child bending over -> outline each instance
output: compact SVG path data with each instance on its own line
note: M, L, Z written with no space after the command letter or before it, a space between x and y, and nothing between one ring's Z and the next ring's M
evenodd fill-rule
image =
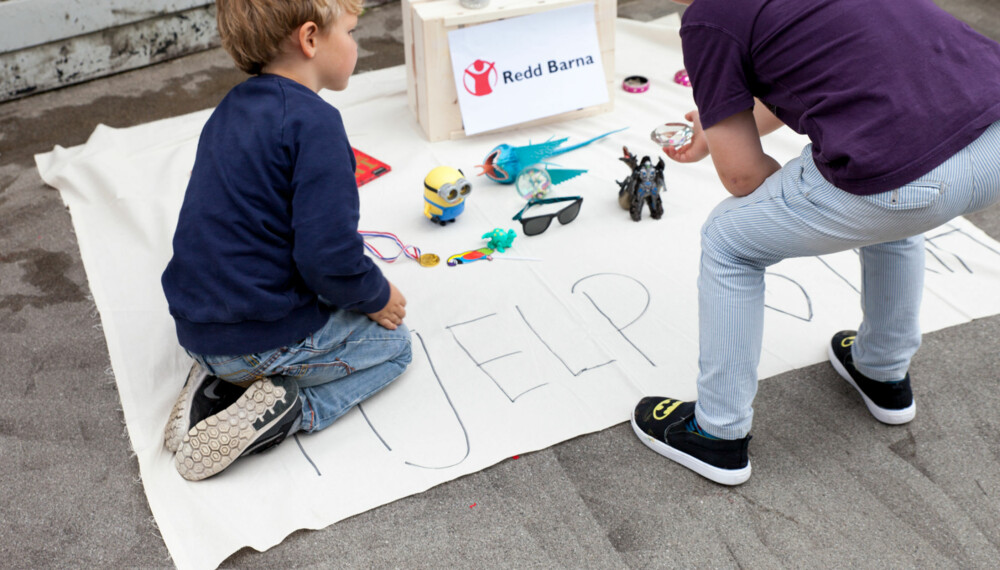
M667 156L683 164L711 156L723 185L732 195L712 212L702 229L699 305L700 358L696 402L682 402L662 397L644 398L636 407L631 423L641 440L659 453L720 484L734 485L747 481L751 472L748 450L763 330L765 269L784 259L858 249L861 263L863 320L857 330L836 332L827 349L833 368L859 393L871 414L882 423L903 425L916 415L908 367L921 342L919 311L925 269L923 233L955 217L982 209L1000 199L1000 46L944 12L930 0L676 0L686 6L680 34L697 110L687 115L696 130L691 144L679 150L665 148ZM784 124L811 139L799 157L782 166L762 151L760 137Z

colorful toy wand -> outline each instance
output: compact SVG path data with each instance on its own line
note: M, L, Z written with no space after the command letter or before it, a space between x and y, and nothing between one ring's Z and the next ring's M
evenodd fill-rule
M472 250L450 256L446 262L448 266L453 266L470 263L482 260L491 260L493 259L492 255L495 250L486 247Z

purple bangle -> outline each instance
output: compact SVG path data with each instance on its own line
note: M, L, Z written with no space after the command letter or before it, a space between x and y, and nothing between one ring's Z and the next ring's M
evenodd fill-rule
M632 93L643 93L649 89L649 80L643 76L634 75L625 78L622 84L623 89L627 92Z

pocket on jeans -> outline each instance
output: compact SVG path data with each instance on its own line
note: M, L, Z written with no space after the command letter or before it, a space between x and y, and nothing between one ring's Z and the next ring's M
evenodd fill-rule
M929 207L935 203L944 190L944 182L920 181L908 184L895 189L877 194L870 195L863 197L868 201L877 206L890 210L909 210Z

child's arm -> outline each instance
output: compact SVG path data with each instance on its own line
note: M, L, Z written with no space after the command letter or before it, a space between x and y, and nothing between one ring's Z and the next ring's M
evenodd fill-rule
M396 287L389 281L390 293L390 297L385 307L374 313L366 313L369 318L385 328L391 330L395 330L402 323L406 313L405 309L406 299Z
M759 135L764 136L772 132L785 125L767 106L758 99L755 99L755 105L753 111L754 117Z
M705 139L721 182L730 193L738 197L746 196L758 188L766 178L781 168L778 162L763 151L757 124L752 110L748 110L732 115L703 131Z
M709 155L708 146L704 138L698 111L694 110L685 115L685 119L693 124L692 142L678 150L673 147L663 147L664 152L672 159L678 162L687 163L700 161ZM785 124L773 114L764 103L756 99L753 111L758 133L761 137L771 133Z
M764 104L757 100L753 111L748 110L723 120L704 131L701 126L698 111L692 111L685 115L685 119L692 122L694 133L690 144L680 149L665 146L664 151L667 156L678 162L687 163L700 161L711 154L718 174L725 188L735 196L744 196L752 192L769 176L780 168L780 164L764 153L759 139L784 125Z

